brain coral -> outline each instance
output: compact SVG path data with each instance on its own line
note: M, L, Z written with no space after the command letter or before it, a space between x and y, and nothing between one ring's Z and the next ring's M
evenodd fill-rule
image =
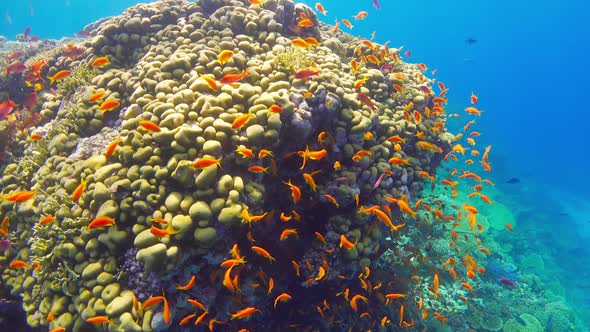
M326 329L327 302L349 311L364 308L371 320L342 317L342 324L359 329L373 328L391 309L376 295L370 299L359 294L360 289L394 280L394 266L378 269L374 263L389 246L410 220L396 207L392 212L395 222L363 206L383 205L389 197L413 199L422 188L421 171L433 172L450 146L443 113L436 112L424 65L407 64L399 59L398 50L357 39L322 25L311 8L285 0L268 0L260 7L247 1L209 0L190 2L172 0L134 6L121 15L101 22L77 48L81 56L51 55L48 77L66 68L88 68L97 57L107 56L111 64L93 69L95 74L86 84L63 83L68 89L40 95L44 139L26 144L23 158L7 166L0 183L3 194L32 189L35 197L22 203L0 202L1 213L10 219L11 254L1 258L3 284L22 297L29 325L88 332L94 319L113 322L96 326L111 331L157 331L192 319L233 331L242 328L274 330L297 323ZM296 22L304 14L315 26L301 29ZM19 268L5 268L16 259L27 263ZM387 291L408 291L396 286ZM54 221L38 222L49 215Z

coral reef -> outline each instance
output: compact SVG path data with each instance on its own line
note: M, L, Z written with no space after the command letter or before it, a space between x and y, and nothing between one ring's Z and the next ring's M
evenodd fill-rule
M169 329L188 319L225 330L282 330L293 324L324 330L412 327L429 328L476 326L489 330L516 329L520 323L505 312L484 312L490 305L477 297L503 289L498 283L486 283L481 262L488 258L475 239L467 240L476 224L457 227L466 240L449 245L450 218L458 218L455 189L437 187L424 202L425 187L434 186L434 174L457 138L446 130L445 98L433 95L425 65L402 62L399 51L322 26L311 8L285 0L268 0L261 6L238 0L165 1L131 7L121 15L103 20L83 30L88 37L22 57L27 69L44 60L36 106L27 111L41 118L32 131L38 138L11 135L22 152L6 163L0 183L3 197L0 212L7 219L0 229L12 245L0 259L1 279L13 296L21 296L29 326L84 331L93 330L92 319L106 315L111 323L95 326L98 331L156 331ZM456 281L467 272L477 273L468 280L481 294L470 292L468 283ZM554 313L547 325L563 324L570 316ZM27 87L21 74L1 80ZM506 265L496 268L489 257L494 277L510 270ZM55 83L44 80L66 70L72 72ZM519 284L509 296L522 296L529 288ZM310 20L314 26L299 28L301 16ZM6 95L18 101L24 97L7 88ZM478 217L480 229L488 227L484 216ZM110 60L103 66L94 63L103 56ZM536 326L528 315L520 319Z

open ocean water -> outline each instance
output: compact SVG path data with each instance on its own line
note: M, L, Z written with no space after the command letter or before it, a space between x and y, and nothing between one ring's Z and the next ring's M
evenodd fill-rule
M476 119L477 130L482 133L477 143L480 149L492 144L491 155L493 172L487 177L495 183L490 195L495 202L487 209L490 215L510 216L515 223L514 232L495 236L495 241L501 245L497 250L510 259L529 283L535 283L534 292L522 295L545 302L562 302L575 312L577 325L557 328L550 324L545 327L545 331L587 331L590 324L590 227L590 141L588 137L590 122L588 81L589 77L590 26L587 15L590 11L590 2L581 0L561 1L510 1L506 0L486 1L411 1L381 0L380 11L373 7L370 0L339 1L327 0L321 2L329 13L318 16L324 23L333 24L336 19L348 18L355 28L346 31L369 39L374 32L374 41L411 51L403 58L405 62L426 63L429 72L437 70L435 77L448 87L446 113L459 113L459 119L449 121L449 126L459 132L469 117L463 110L470 105L470 94L477 94L482 115ZM83 1L79 0L32 1L3 1L0 5L0 34L12 40L28 26L41 39L71 37L89 23L108 16L116 15L138 2L126 0ZM369 13L363 21L351 18L360 11ZM313 8L317 1L302 1ZM450 170L440 169L441 178ZM519 303L504 303L508 308Z

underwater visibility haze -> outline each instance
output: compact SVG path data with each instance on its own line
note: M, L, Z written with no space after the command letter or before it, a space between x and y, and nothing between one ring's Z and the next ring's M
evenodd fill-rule
M590 118L587 105L589 2L511 1L298 1L284 0L47 1L27 0L0 3L0 331L575 331L587 331L590 324L590 204L587 129Z

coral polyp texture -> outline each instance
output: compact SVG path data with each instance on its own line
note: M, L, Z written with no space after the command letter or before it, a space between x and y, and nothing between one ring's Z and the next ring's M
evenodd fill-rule
M0 181L2 192L3 238L10 241L10 248L0 260L2 282L14 296L21 296L28 324L34 327L63 328L69 331L156 331L180 329L197 324L196 329L272 331L310 327L315 330L393 328L418 325L424 310L438 311L429 324L453 324L444 316L465 308L438 294L438 275L432 271L418 245L438 227L434 221L416 215L422 191L456 138L445 130L444 98L433 96L425 65L402 62L399 50L354 37L319 22L312 9L294 2L266 0L262 6L245 1L205 0L194 3L177 0L138 5L97 25L87 38L43 54L47 65L40 70L55 88L39 90L37 139L21 140ZM441 291L469 294L459 285L441 285ZM314 25L302 28L298 22L304 14Z

